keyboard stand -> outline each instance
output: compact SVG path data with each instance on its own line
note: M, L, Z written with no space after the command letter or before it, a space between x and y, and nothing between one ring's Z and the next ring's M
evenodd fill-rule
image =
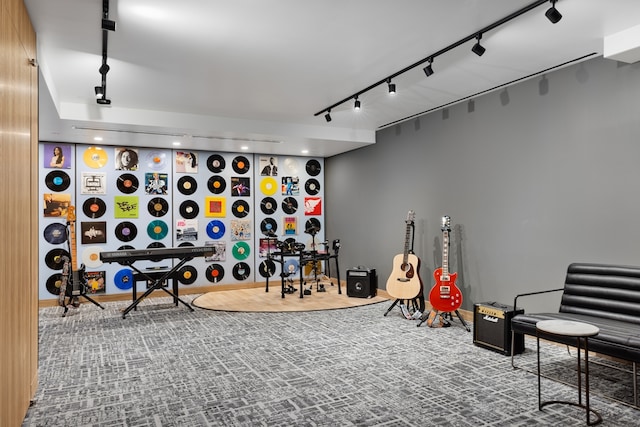
M134 296L135 300L123 312L122 318L125 319L127 314L132 310L134 310L141 301L148 296L155 290L159 289L162 290L173 297L176 305L180 302L186 306L190 311L194 311L191 305L178 297L178 285L174 275L192 256L185 256L172 268L159 274L159 272L149 271L142 271L135 267L132 263L127 265L137 272L136 276L147 280L152 284L143 295L137 298L135 296L135 283L134 286ZM169 291L162 284L171 278L173 278L173 292Z

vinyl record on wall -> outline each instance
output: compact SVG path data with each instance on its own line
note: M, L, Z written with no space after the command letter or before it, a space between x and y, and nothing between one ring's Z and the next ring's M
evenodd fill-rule
M101 217L105 214L106 210L106 206L105 202L101 199L97 197L92 197L88 199L83 203L83 211L86 217L92 219L96 219Z
M45 256L45 263L50 269L57 270L62 270L64 265L64 261L70 261L70 256L69 252L63 249L57 248L49 251Z
M305 233L309 234L313 234L318 233L321 229L321 225L320 221L316 218L309 218L305 223Z
M224 223L218 220L212 220L207 224L206 229L207 235L212 239L218 239L222 238L226 230Z
M153 242L148 245L147 248L163 248L167 247L162 243L157 241L155 242ZM161 258L155 258L157 259L152 259L149 261L156 262L164 261L165 260Z
M306 169L307 173L311 176L317 176L321 171L321 167L320 163L316 160L312 159L307 161L306 165Z
M49 293L53 295L58 296L60 292L60 288L62 284L63 277L61 273L57 273L52 275L46 280L46 288Z
M198 274L195 267L188 265L184 265L178 272L178 279L180 283L187 285L194 283L197 278Z
M179 244L178 247L191 247L196 246L191 242L183 242ZM186 261L190 261L195 257L185 257Z
M148 211L152 216L157 217L161 217L167 214L169 210L169 206L168 202L164 199L160 197L154 197L149 201L148 206Z
M139 182L136 176L130 173L124 173L118 177L116 181L116 185L119 191L126 194L131 194L138 190Z
M209 282L216 283L220 282L224 277L225 272L223 267L219 264L212 264L207 267L206 272L206 277Z
M250 248L249 244L243 241L239 241L234 244L232 248L232 253L235 259L239 260L243 260L248 258L250 254Z
M100 258L100 253L103 248L96 246L89 246L84 248L81 257L82 261L87 268L92 269L99 268L104 264Z
M164 221L160 220L154 220L149 223L147 227L147 233L149 237L155 240L161 240L167 236L168 232L168 225Z
M247 263L243 262L238 262L240 263L235 264L233 268L232 273L235 279L238 280L246 280L250 275L251 271L250 267Z
M266 197L260 202L260 207L263 213L267 215L271 215L275 213L277 209L277 203L275 199L271 197Z
M190 195L194 193L197 189L197 181L193 177L189 176L183 176L178 180L177 185L179 192L185 195Z
M260 228L262 232L266 234L270 232L275 233L277 230L277 225L276 221L272 218L266 218L261 221Z
M274 178L270 177L266 177L261 180L260 185L261 190L263 194L267 196L271 196L275 194L278 190L278 186L277 182Z
M293 214L297 211L298 207L298 204L295 198L291 197L287 197L283 199L282 206L283 211L287 214Z
M48 225L44 230L43 234L44 238L48 243L53 244L61 244L67 241L67 235L66 226L61 223L53 223Z
M239 174L244 174L248 172L250 167L250 165L249 161L246 157L242 156L238 156L233 159L232 163L232 167L235 172Z
M180 215L186 219L192 219L196 217L199 213L199 206L195 201L191 200L187 200L182 202L179 208Z
M234 216L238 218L242 218L246 217L249 213L249 205L246 201L242 200L238 200L233 203L232 208L232 212Z
M208 188L211 193L216 194L221 194L226 188L226 183L225 179L221 176L217 175L213 175L215 176L210 177L207 183Z
M299 165L297 160L289 157L284 160L283 169L284 175L288 175L297 176L299 172Z
M113 279L114 283L118 289L125 290L130 290L133 286L133 271L127 267L116 272Z
M162 170L166 167L167 163L167 156L166 152L163 152L155 150L148 153L145 158L145 163L148 168L152 170L158 171Z
M305 191L310 195L317 195L320 190L320 186L319 182L315 179L311 178L312 179L307 180L305 184Z
M57 192L66 190L69 186L71 181L69 175L63 171L55 170L48 173L45 178L45 183L48 188L53 191Z
M267 259L260 262L258 270L260 275L265 278L270 277L272 277L275 273L276 266L274 262L275 261L269 260L271 259Z
M86 165L92 168L97 169L104 167L107 163L108 157L104 149L97 147L90 147L83 153L83 159Z
M212 154L214 155L209 156L207 160L207 166L210 171L214 173L219 173L223 171L226 165L226 161L225 160L222 156L217 154Z
M125 221L118 224L115 229L115 235L120 241L127 242L131 241L135 239L137 235L137 228L133 222Z

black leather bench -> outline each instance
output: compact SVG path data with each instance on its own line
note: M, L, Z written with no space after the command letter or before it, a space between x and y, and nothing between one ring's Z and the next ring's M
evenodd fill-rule
M558 312L540 313L525 313L514 316L511 321L512 333L512 343L515 342L515 334L536 335L536 323L541 320L559 319L583 322L597 326L600 330L598 335L589 339L589 351L632 362L634 405L640 407L638 399L638 375L637 366L640 361L640 267L610 265L587 263L572 263L568 268L565 283L563 288L520 294L514 298L514 309L517 308L519 298L553 292L563 292ZM575 346L575 338L545 337L570 346Z

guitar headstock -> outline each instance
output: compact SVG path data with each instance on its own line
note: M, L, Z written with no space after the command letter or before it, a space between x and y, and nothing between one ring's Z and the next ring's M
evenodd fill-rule
M67 221L70 222L75 222L76 218L75 211L75 207L71 205L67 207Z
M413 210L409 210L407 216L406 223L408 224L412 224L414 221L415 217L415 213Z
M450 232L451 230L451 218L447 215L446 215L442 217L442 226L441 230Z

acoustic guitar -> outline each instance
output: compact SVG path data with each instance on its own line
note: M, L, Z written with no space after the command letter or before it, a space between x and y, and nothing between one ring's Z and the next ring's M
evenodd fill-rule
M415 214L411 209L407 214L404 252L395 256L393 260L393 266L391 274L387 280L386 289L387 293L393 298L402 300L415 298L419 295L422 289L422 283L419 274L420 261L416 255L410 252L410 247L411 231L413 226Z
M457 310L461 307L463 299L462 293L455 283L457 277L457 273L450 273L448 263L450 227L451 220L449 216L442 217L442 267L435 270L434 273L435 284L429 294L429 301L434 310L445 312L452 312Z

